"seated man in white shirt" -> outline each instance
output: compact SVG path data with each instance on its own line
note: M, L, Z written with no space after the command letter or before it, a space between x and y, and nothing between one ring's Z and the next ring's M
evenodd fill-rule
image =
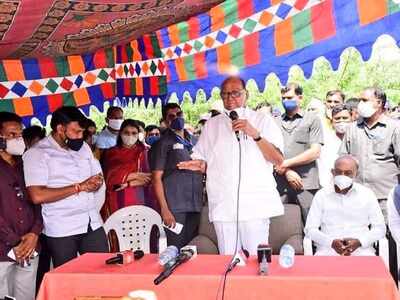
M326 187L317 192L314 198L309 212L305 229L306 236L316 243L317 249L315 255L333 256L336 255L346 255L371 256L375 255L375 251L373 247L373 243L384 237L386 229L384 218L376 197L372 190L360 184L354 182L358 169L358 163L354 157L346 155L338 158L332 171L334 178L331 186Z

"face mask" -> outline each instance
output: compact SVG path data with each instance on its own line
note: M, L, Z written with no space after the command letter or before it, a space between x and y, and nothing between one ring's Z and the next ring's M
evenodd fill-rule
M12 139L6 141L6 152L12 155L18 155L18 156L23 154L25 150L26 146L23 138L21 137Z
M144 133L140 132L139 132L138 136L138 140L141 142L144 142L145 138L145 137Z
M363 118L370 118L376 111L377 110L373 107L373 103L369 101L367 102L361 101L358 105L358 111L359 115Z
M340 134L344 134L345 133L347 128L349 127L350 123L348 122L340 122L338 123L337 123L333 125L336 132Z
M334 183L341 191L346 189L350 187L353 183L353 179L347 176L343 175L338 175L334 177Z
M82 138L75 139L71 139L67 138L66 142L65 142L69 149L73 150L74 151L79 151L83 145L84 141Z
M121 135L121 137L123 144L129 147L135 145L138 140L138 135Z
M298 106L297 101L295 100L286 100L284 101L283 102L283 106L285 110L290 112L295 110Z
M185 125L184 118L180 117L178 117L174 119L171 123L170 128L174 130L179 131L184 129L184 123Z
M120 119L109 119L108 122L109 127L113 129L114 130L120 130L120 128L124 120Z
M146 138L146 144L150 146L151 146L161 138L158 136L150 136Z

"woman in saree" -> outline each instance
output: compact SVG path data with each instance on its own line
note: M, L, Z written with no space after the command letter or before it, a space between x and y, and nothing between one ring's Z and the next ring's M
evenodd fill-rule
M145 205L159 211L158 205L153 194L151 186L151 175L147 157L148 149L143 143L138 140L139 134L139 125L134 120L128 119L122 123L117 141L116 146L106 151L104 154L103 162L106 186L106 200L102 210L103 219L105 220L118 209L133 205ZM110 244L113 251L117 251L116 238L111 238Z

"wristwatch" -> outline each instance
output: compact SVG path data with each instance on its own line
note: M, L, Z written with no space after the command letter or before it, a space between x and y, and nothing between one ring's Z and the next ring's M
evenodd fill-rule
M262 138L263 137L259 134L258 133L258 137L252 139L256 142L259 142Z

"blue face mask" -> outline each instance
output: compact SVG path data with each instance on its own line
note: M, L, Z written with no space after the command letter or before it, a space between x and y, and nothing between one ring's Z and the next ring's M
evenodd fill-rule
M151 146L161 138L158 136L150 136L148 137L147 137L145 141L147 145L148 144L150 146Z
M170 128L174 130L179 131L184 129L184 126L185 122L183 117L178 117L174 119L171 123Z
M294 111L298 106L297 101L295 100L287 100L283 101L283 106L286 111Z

